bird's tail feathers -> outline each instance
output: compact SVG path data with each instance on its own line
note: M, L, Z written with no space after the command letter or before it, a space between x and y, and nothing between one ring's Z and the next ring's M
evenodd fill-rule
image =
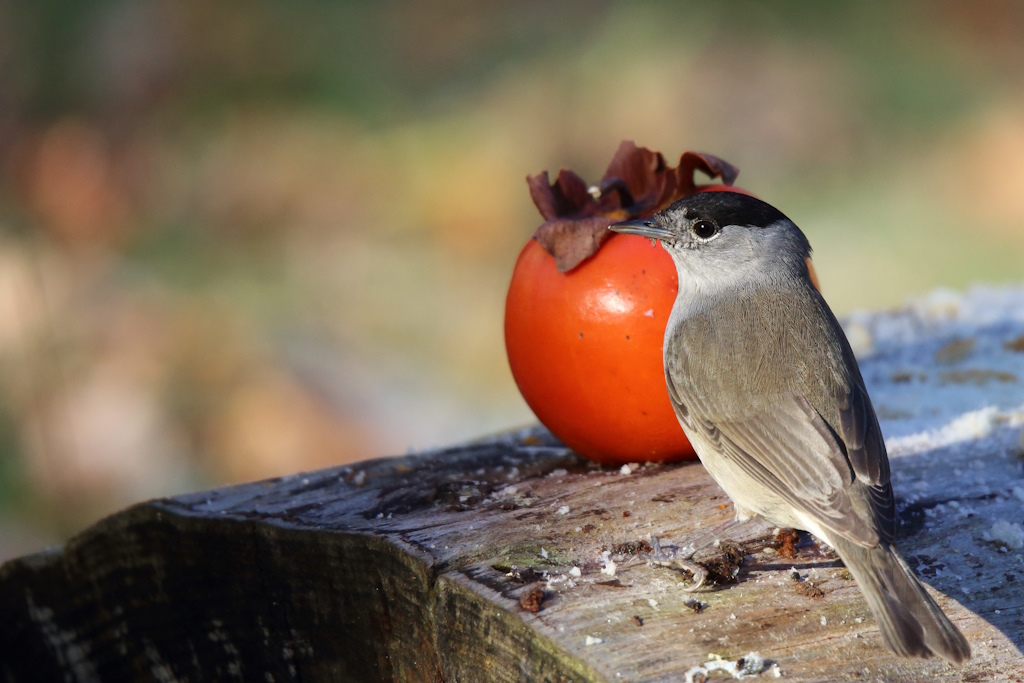
M970 647L963 635L929 595L894 547L882 541L875 548L866 548L841 538L832 544L856 580L880 628L884 641L896 654L906 657L928 657L936 655L952 663L960 663L970 658Z

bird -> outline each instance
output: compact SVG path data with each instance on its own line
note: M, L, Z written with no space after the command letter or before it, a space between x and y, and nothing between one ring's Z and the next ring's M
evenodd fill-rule
M760 517L777 526L806 530L835 550L856 581L879 626L884 643L898 656L927 658L935 655L955 664L968 660L971 652L967 640L926 591L895 547L896 511L885 442L856 359L841 326L813 282L809 268L811 247L804 233L777 208L757 198L734 191L690 194L649 217L612 224L610 230L655 239L676 263L679 290L667 324L663 346L666 383L675 414L704 467L734 503L737 521Z

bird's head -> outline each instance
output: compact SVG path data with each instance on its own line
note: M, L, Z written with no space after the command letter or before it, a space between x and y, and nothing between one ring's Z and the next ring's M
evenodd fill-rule
M795 224L770 204L745 194L730 192L703 192L687 196L649 218L627 221L611 225L609 229L622 233L640 235L660 242L676 263L682 288L684 277L699 290L713 292L737 288L778 285L795 278L809 279L807 260L811 250L807 239Z

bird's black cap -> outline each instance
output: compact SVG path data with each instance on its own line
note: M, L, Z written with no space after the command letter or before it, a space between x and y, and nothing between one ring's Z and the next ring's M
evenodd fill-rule
M713 220L720 226L731 225L764 227L778 221L788 219L785 215L770 204L745 194L734 192L716 192L695 193L677 201L659 213L670 215L681 211L687 219L702 219Z

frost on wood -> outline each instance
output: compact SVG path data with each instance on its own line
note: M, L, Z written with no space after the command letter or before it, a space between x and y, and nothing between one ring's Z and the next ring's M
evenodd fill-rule
M9 680L189 679L322 680L672 681L737 675L806 680L1013 680L1024 672L1024 457L1024 287L932 295L891 313L853 315L845 322L886 435L901 520L899 548L973 646L974 660L957 669L938 661L904 661L888 654L856 585L832 552L806 538L754 522L728 531L726 540L695 555L714 578L698 593L687 593L690 575L658 558L671 555L732 516L732 506L698 464L601 468L570 453L538 428L453 448L146 503L106 520L54 552L13 561L0 568L0 672Z

